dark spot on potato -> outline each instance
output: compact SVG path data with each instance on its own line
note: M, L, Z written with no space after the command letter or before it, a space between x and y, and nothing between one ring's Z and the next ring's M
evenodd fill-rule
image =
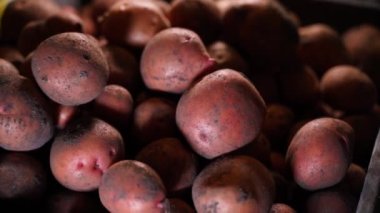
M13 104L11 103L5 103L2 109L2 112L8 113L8 112L12 111L13 108Z
M243 202L250 198L251 196L250 192L249 192L245 189L241 187L240 186L238 196L236 200L238 201L236 202Z
M83 168L84 166L85 165L81 162L78 163L76 168L79 170Z
M116 152L115 149L110 149L109 152L109 156L111 157L115 156Z
M45 82L48 82L48 77L46 75L42 77L41 80Z
M85 60L90 60L91 58L92 57L88 54L84 54L82 55Z
M215 201L210 204L207 204L203 206L203 212L210 213L217 213L218 211L218 203L219 205L218 201Z
M82 78L87 78L88 76L88 72L86 71L80 71L79 75L81 79Z

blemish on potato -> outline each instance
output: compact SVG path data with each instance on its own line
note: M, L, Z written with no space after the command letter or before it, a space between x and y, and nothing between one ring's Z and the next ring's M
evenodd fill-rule
M88 72L86 71L80 71L79 76L81 78L87 78L88 76Z
M238 201L236 202L243 202L250 198L251 197L251 193L245 189L241 187L240 186L238 196L236 200Z
M88 54L83 54L82 57L86 60L90 60L91 58L92 57Z
M218 212L218 208L219 202L217 201L215 201L210 204L204 205L203 208L204 212L209 213L216 213Z

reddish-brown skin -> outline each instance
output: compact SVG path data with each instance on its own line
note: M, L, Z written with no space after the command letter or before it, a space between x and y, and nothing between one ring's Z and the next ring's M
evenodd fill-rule
M236 0L226 8L223 20L223 31L229 41L236 45L250 56L251 63L257 66L262 66L287 64L295 59L296 55L296 50L299 38L296 25L290 17L289 13L286 10L278 1L258 0Z
M273 204L269 212L270 213L296 213L296 212L293 208L286 204L282 203L276 203L274 204Z
M0 154L0 199L13 200L20 199L37 201L37 200L42 198L45 193L47 189L48 182L47 181L47 172L41 163L33 157L25 153L15 152L9 152Z
M109 73L107 61L102 51L97 42L92 36L80 33L70 32L55 35L43 41L36 50L32 57L32 68L33 74L38 84L42 90L49 98L58 103L64 105L79 105L90 102L98 96L106 85Z
M334 189L327 189L329 190L324 190L316 192L310 195L311 196L307 199L305 212L312 213L327 213L325 212L331 213L335 212L348 213L355 212L357 202L352 196L352 195L346 192Z
M93 115L100 118L116 127L119 127L123 129L129 128L128 127L131 122L133 114L133 100L131 95L128 90L121 86L117 85L107 85L102 93L94 100L94 104Z
M226 43L222 41L216 41L208 46L208 51L210 55L210 57L215 59L216 63L215 68L213 69L217 70L227 68L233 69L239 71L239 72L248 73L249 69L249 66L247 62L233 47Z
M100 20L101 30L102 34L111 42L119 45L139 48L143 48L152 38L156 34L162 30L167 28L171 25L169 21L160 8L160 7L151 1L129 0L123 0L116 3L104 14Z
M78 107L72 106L70 106L58 105L56 111L56 127L61 130L65 128L67 128L66 127L70 121L72 121L77 115L79 110Z
M104 172L114 163L124 158L124 145L123 140L119 132L113 127L103 121L92 118L87 118L72 123L60 132L58 134L53 142L50 153L50 167L54 176L58 182L67 188L76 191L91 191L97 189L100 183L101 178Z
M101 48L105 54L109 67L110 73L109 77L108 84L115 84L120 85L126 88L130 92L134 95L140 88L138 88L142 85L138 62L134 56L126 49L119 46L109 44Z
M268 212L272 204L275 193L275 184L270 172L259 162L253 158L245 156L235 156L220 159L213 162L203 169L194 182L192 190L192 197L197 212L201 213L216 212L214 213L225 212L238 212L247 213L251 212L264 213Z
M197 33L206 44L216 40L220 33L222 24L221 14L214 1L206 0L193 0L189 1L185 0L175 0L171 2L171 7L169 13L170 22L173 27L179 27L189 29Z
M146 146L137 154L135 159L142 162L147 164L155 170L164 182L165 187L170 194L173 193L180 192L186 189L190 188L197 174L197 159L194 153L183 145L180 143L182 142L175 138L164 138L159 140L158 140L151 143Z
M347 189L357 198L359 198L361 194L363 187L366 175L366 172L363 167L360 166L354 163L351 163L349 167L345 177L342 181L341 183L342 189Z
M195 210L188 204L182 200L175 198L168 199L168 201L170 206L170 210L167 212L174 213L195 213Z
M340 182L344 177L351 162L351 158L354 144L354 132L351 126L342 120L331 118L319 118L311 121L302 126L293 138L288 148L286 156L286 160L292 171L293 177L296 183L303 188L309 190L316 190L326 188L334 185Z
M163 184L160 178L152 168L142 162L131 160L123 160L111 166L103 176L99 189L99 195L102 203L110 212L117 213L132 213L139 212L162 213L166 212L167 208L166 192Z
M170 28L159 33L150 40L143 52L140 63L141 74L145 84L149 89L173 93L182 93L191 86L195 79L209 72L215 64L215 60L211 59L203 43L197 34L189 30L181 28Z
M0 58L4 59L10 62L17 68L25 61L24 57L17 48L10 46L5 45L0 47Z
M349 62L348 54L341 38L337 32L329 26L325 24L317 23L302 27L299 29L300 39L300 46L298 52L300 58L316 72L318 76L322 76L328 69L334 66L342 64L348 64Z
M41 93L33 82L19 75L0 75L0 147L7 150L18 151L28 151L40 148L52 138L54 131L53 117L50 106L45 98Z
M24 26L30 22L36 20L40 20L45 19L59 11L59 7L55 1L49 0L19 0L17 1L12 1L6 8L2 17L1 24L1 34L2 38L8 41L13 41L13 42L17 41L19 34Z
M278 89L282 102L289 104L287 105L302 107L314 105L320 98L320 83L318 78L314 71L306 66L298 65L295 69L288 72L281 72L277 74Z
M259 134L253 141L242 147L236 150L229 154L246 155L247 155L254 158L258 160L265 165L269 165L270 161L271 143L268 139L264 134Z
M17 75L19 74L19 70L10 62L2 58L0 58L0 76L13 75Z
M162 98L156 97L152 97L145 100L137 105L134 111L133 126L133 132L134 136L138 139L139 143L146 144L155 140L166 137L175 137L177 132L177 128L175 120L175 113L176 107L175 103L169 100Z
M264 119L266 111L266 106L262 98L252 83L240 73L229 69L222 69L214 72L204 77L190 89L182 95L178 103L176 113L176 121L179 128L182 132L193 149L200 155L206 158L210 159L235 150L249 143L257 137L261 129Z
M327 71L322 77L320 85L323 98L326 102L334 108L339 110L346 111L368 111L372 110L377 101L377 91L376 86L370 78L363 72L357 68L353 66L347 65L340 65L332 68Z

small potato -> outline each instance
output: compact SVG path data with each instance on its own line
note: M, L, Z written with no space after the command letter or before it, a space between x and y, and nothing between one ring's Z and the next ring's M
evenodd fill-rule
M296 213L296 212L293 208L286 204L282 203L276 203L274 204L273 204L269 212L270 213Z
M197 159L194 153L183 145L180 143L182 142L175 138L165 138L158 140L151 143L146 146L137 154L135 159L144 163L145 163L155 170L162 180L168 193L171 194L181 192L191 187L195 178L197 174Z
M107 85L104 90L94 101L93 111L93 115L105 121L118 128L123 129L128 128L131 122L133 113L133 100L131 95L128 90L121 86L117 85Z
M181 96L177 106L176 115L176 121L179 128L195 152L204 157L210 159L235 150L247 144L252 141L259 135L264 119L266 111L266 106L262 98L252 83L240 73L236 71L228 69L223 69L214 72L208 75L203 78Z
M141 49L159 32L169 27L170 23L159 6L152 1L130 0L121 0L123 1L118 1L100 18L101 32L110 42L124 46L129 46Z
M11 46L1 46L0 49L0 58L1 58L10 62L17 68L20 68L20 65L24 62L25 58L24 57L18 49Z
M18 75L19 73L18 69L11 63L8 61L1 58L0 59L0 76L14 75Z
M351 213L355 212L357 202L352 196L352 195L346 192L335 189L328 189L320 191L314 193L309 196L306 202L306 207L305 212L310 213L338 213L336 212L345 213Z
M212 67L215 65L215 61L210 57L203 43L197 34L190 30L179 28L171 28L162 31L152 38L146 46L142 54L140 64L141 74L144 82L148 89L178 94L182 93L191 86L195 79L200 77L211 71Z
M152 97L143 101L137 105L134 111L133 125L132 129L134 137L138 140L139 146L144 145L156 140L167 137L175 137L177 133L177 128L175 120L175 116L176 104L170 100L164 98L156 97Z
M323 75L320 83L322 95L324 100L330 105L334 108L339 110L353 112L364 111L368 111L372 110L374 106L377 101L377 90L375 85L371 79L363 72L357 68L353 66L347 65L339 65L341 66L336 66L330 69Z
M208 44L216 39L219 35L221 31L222 21L220 12L217 7L214 1L206 0L175 0L171 2L171 7L169 13L170 22L173 27L179 27L189 29L195 32L199 35L203 42Z
M103 176L99 188L99 196L102 203L110 212L119 213L132 213L139 212L160 213L164 213L168 209L165 188L160 178L152 168L142 162L131 160L123 160L111 166Z
M286 160L292 171L293 177L296 183L303 188L307 190L316 190L326 188L334 185L340 182L344 177L351 162L351 158L354 144L354 131L351 126L342 120L331 118L318 118L307 123L301 127L292 139L287 151Z
M49 98L58 103L64 105L79 105L90 102L98 96L106 85L109 73L107 62L103 53L97 42L92 36L80 33L71 32L54 35L43 41L37 48L32 57L32 71L37 83L42 90Z
M53 137L54 131L54 126L52 112L49 104L43 95L32 81L22 76L8 73L9 74L0 74L0 147L7 150L16 151L28 151L38 149L44 145Z
M259 162L251 157L243 156L233 156L219 159L213 162L203 169L194 182L192 192L193 201L197 212L201 213L216 212L235 212L248 213L250 212L265 213L269 211L273 201L275 193L275 185L271 173Z
M344 190L348 190L353 195L357 198L359 198L361 194L364 184L366 175L366 171L360 166L354 163L351 163L349 167L347 172L345 178L342 180L341 185Z
M179 199L175 198L172 198L168 200L170 208L171 209L167 212L174 213L195 213L195 211L190 205L183 201Z
M58 182L67 188L76 191L91 191L97 189L100 183L102 175L108 168L112 164L124 158L124 145L123 140L119 132L113 127L101 120L93 118L81 117L72 122L56 136L52 144L50 152L50 167L54 176Z
M348 52L346 50L342 40L338 33L332 28L326 24L316 23L299 28L300 39L300 43L299 54L302 61L311 67L315 71L318 76L322 76L327 70L334 66L342 64L349 64Z

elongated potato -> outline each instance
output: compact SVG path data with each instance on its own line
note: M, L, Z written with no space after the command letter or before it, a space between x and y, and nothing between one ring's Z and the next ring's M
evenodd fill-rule
M252 83L240 73L236 71L228 69L222 69L214 72L204 77L190 89L182 95L178 103L176 113L176 121L178 126L194 150L203 157L211 159L244 146L256 138L261 130L265 115L266 106L262 98Z

